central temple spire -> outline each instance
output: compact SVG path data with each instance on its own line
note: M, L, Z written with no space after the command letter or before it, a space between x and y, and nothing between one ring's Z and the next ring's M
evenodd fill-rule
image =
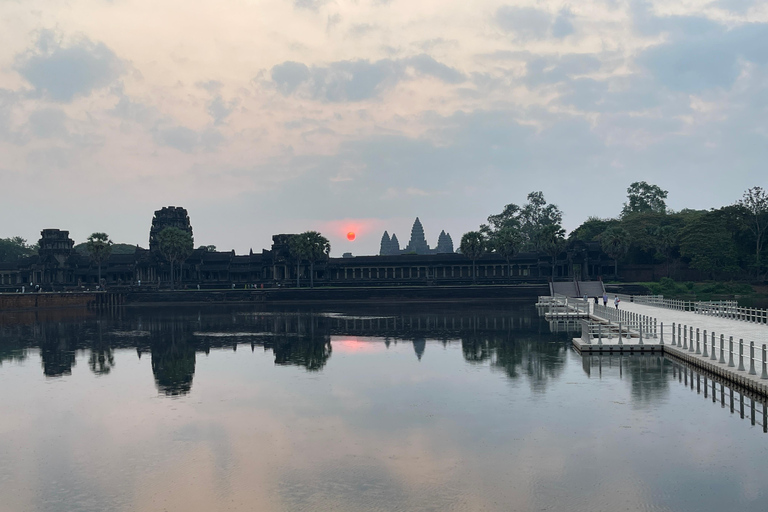
M423 228L419 218L417 217L413 225L411 232L411 237L407 247L406 248L406 252L410 252L418 254L428 254L430 251L429 247L426 241Z

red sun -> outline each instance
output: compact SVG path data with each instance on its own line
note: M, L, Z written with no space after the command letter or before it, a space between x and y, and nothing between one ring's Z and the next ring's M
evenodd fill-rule
M354 232L351 231L347 233L347 239L350 241L354 241L356 237L356 236Z

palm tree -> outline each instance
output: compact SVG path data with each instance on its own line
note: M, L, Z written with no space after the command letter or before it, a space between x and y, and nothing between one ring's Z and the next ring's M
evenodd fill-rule
M302 234L305 238L305 242L307 250L306 257L310 264L310 287L314 288L314 263L329 258L331 248L329 240L323 236L319 232L313 231L308 231Z
M297 288L300 288L300 267L301 261L308 258L308 254L307 237L302 234L300 235L294 235L289 239L288 244L289 252L292 257L296 259L297 271L296 270Z
M174 263L177 261L181 262L189 256L193 250L193 240L191 234L181 229L174 227L166 227L158 234L159 248L160 252L169 262L171 266L171 288L174 289Z
M314 287L314 263L328 258L331 250L330 243L327 239L318 232L314 231L308 231L306 232L292 236L289 240L289 251L293 257L297 258L297 287L299 283L298 277L301 260L307 260L310 265L310 288Z
M91 234L87 240L86 244L86 248L89 253L91 258L98 266L98 284L101 285L101 269L102 263L108 259L112 251L113 242L109 240L109 236L105 233L99 232Z
M614 259L615 271L615 276L618 276L618 259L626 254L629 248L630 242L630 235L626 230L620 227L612 227L604 231L600 238L602 248L604 252Z
M481 232L477 231L471 231L464 234L461 239L460 248L460 252L472 260L473 278L473 283L476 283L476 260L482 256L487 251L487 241Z

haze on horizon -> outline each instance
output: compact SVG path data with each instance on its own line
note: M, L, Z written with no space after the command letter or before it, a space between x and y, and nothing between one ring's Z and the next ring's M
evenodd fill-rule
M115 242L146 245L152 213L165 205L185 206L190 214L196 243L244 252L270 247L272 234L317 229L330 239L334 253L375 254L385 228L406 243L414 217L419 216L431 246L442 228L455 240L510 202L523 203L528 192L539 189L565 212L564 225L570 231L590 216L618 216L630 182L647 181L668 190L671 209L717 207L735 202L749 186L765 186L768 139L768 3L750 0L678 1L526 1L282 0L215 2L122 0L0 1L0 237L21 235L34 243L44 227L67 229L78 243L95 231L106 231ZM346 241L347 231L356 231L356 241Z

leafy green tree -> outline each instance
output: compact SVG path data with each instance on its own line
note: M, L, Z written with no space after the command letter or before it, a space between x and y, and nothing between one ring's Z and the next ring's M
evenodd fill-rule
M523 239L523 248L530 250L541 250L540 244L541 240L540 233L546 226L552 225L561 226L563 212L554 204L547 204L542 191L528 193L528 202L521 207L515 204L508 204L500 214L488 216L488 225L481 226L480 232L487 235L504 228L512 228L519 229Z
M508 278L511 278L511 260L518 252L523 242L523 236L517 228L510 226L505 226L498 230L493 232L488 235L488 248L495 252L506 260L508 268Z
M460 248L461 253L472 260L472 267L473 283L476 283L476 260L486 253L487 249L487 241L483 234L479 231L471 231L464 234L461 239Z
M728 211L724 209L719 209L700 215L683 228L680 233L680 255L690 260L690 266L708 274L714 279L718 275L733 274L739 271L738 262L738 249L733 237L733 228L729 220Z
M107 261L112 252L112 247L113 243L107 234L102 232L95 232L90 235L86 243L86 248L91 258L98 265L98 283L101 284L101 270L103 262Z
M5 238L0 239L0 262L14 262L19 259L24 257L33 255L36 249L36 247L32 245L28 245L26 240L18 235L13 237Z
M606 230L601 236L600 240L603 251L611 257L614 261L614 267L615 275L618 276L618 259L624 256L628 251L630 243L630 235L626 230L620 227L613 227Z
M198 250L202 250L205 252L216 252L217 249L215 245L202 245L198 247Z
M586 221L570 233L568 237L569 241L574 241L578 240L586 242L596 241L605 230L612 226L618 225L618 221L614 219L601 219L591 215Z
M193 247L193 238L187 231L174 227L166 227L158 235L159 249L160 253L168 260L171 266L171 286L174 290L174 263L183 261L192 253Z
M654 230L654 236L658 253L662 255L666 261L667 271L667 277L670 277L670 264L674 250L678 245L679 232L674 226L660 226Z
M761 253L764 242L764 237L765 233L768 228L768 194L762 187L757 186L749 189L744 193L743 197L738 203L745 212L745 224L755 237L755 270L758 278L761 272Z
M668 192L655 185L651 185L644 181L632 183L627 189L628 198L628 202L624 204L621 215L623 217L637 213L653 212L662 214L666 213L666 206L665 199L667 198Z
M542 236L542 232L552 226L560 227L563 215L562 212L556 205L547 203L542 192L530 192L527 197L528 203L524 205L520 212L520 222L522 231L537 250L542 250L541 243L546 239Z
M539 247L551 257L552 269L552 277L554 280L555 274L556 258L565 248L567 243L565 237L565 230L557 225L548 225L543 228L539 235Z

